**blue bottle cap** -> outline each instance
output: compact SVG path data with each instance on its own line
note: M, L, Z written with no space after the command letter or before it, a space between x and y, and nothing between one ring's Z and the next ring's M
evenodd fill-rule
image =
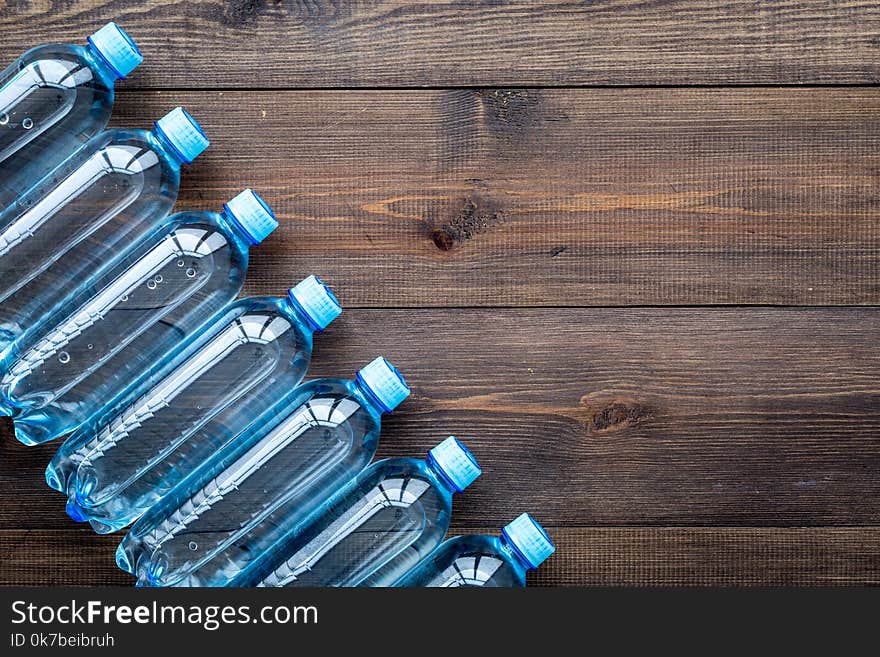
M481 473L481 469L472 453L454 436L450 436L428 452L429 460L433 462L453 484L458 492L463 492Z
M401 374L390 362L383 357L378 357L360 370L357 374L357 380L367 387L380 402L385 412L391 412L405 399L410 395L410 390Z
M224 205L224 209L242 229L255 246L260 243L279 225L273 212L260 196L250 189L246 189Z
M118 78L123 79L130 73L143 61L143 57L137 46L128 34L114 22L109 22L88 38L88 42L111 68Z
M536 568L556 550L554 544L540 524L529 513L523 513L502 529L502 534L514 547L532 569Z
M333 321L342 311L341 306L331 290L321 282L317 276L311 275L289 290L288 295L292 303L304 312L316 330L321 331Z
M70 518L77 522L84 522L88 520L88 517L80 507L72 501L68 500L65 507L66 512Z
M156 129L167 139L184 162L189 164L208 147L209 141L202 129L192 116L181 107L177 107L155 123Z

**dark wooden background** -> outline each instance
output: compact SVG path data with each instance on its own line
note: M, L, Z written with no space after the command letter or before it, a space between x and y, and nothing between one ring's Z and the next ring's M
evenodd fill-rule
M45 41L77 42L112 18L135 36L147 60L120 88L112 126L144 127L179 103L204 124L213 146L185 172L178 208L215 209L244 186L253 186L275 206L282 228L254 253L245 294L276 294L312 271L334 285L347 311L318 341L311 375L347 375L378 353L400 365L415 393L386 424L379 456L417 455L451 432L468 441L484 466L484 477L456 502L452 532L493 531L525 509L546 523L559 551L529 579L534 585L692 585L880 583L880 89L880 5L876 2L633 1L555 2L100 1L68 2L6 2L0 10L0 61ZM131 584L112 562L117 536L99 537L65 517L62 498L43 484L43 470L56 445L28 448L16 444L6 423L0 431L0 584Z

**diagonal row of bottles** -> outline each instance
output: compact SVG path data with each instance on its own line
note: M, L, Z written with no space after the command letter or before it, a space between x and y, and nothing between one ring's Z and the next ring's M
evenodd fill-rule
M234 300L243 283L250 247L260 244L278 225L271 208L249 188L230 200L220 212L183 212L168 216L178 194L181 165L191 163L210 143L196 121L179 107L156 122L154 130L104 130L112 106L114 82L131 72L142 60L136 44L112 22L90 37L87 46L42 46L24 54L0 76L0 411L12 418L18 440L38 444L69 434L46 469L47 484L67 496L67 514L105 534L133 524L116 552L116 563L145 586L229 585L268 586L515 586L555 550L549 536L527 513L504 527L501 537L463 536L441 543L449 527L453 496L475 481L481 470L471 452L453 436L434 447L425 459L387 459L367 467L377 450L382 415L395 409L411 392L398 370L381 356L363 367L353 380L320 379L302 383L310 362L313 339L342 312L336 297L316 276L308 276L283 297Z

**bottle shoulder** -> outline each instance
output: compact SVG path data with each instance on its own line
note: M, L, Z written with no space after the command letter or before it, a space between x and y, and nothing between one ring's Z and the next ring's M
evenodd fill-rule
M281 340L286 343L295 345L297 353L310 353L313 340L312 330L299 319L287 300L276 297L247 297L234 302L218 313L210 324L216 329L221 329L234 321L238 323L240 327L248 336L265 343Z
M510 563L512 560L499 537L470 534L453 537L443 542L437 549L430 560L434 566L445 568L451 566L460 559L478 555L500 560Z
M313 411L317 405L327 410L320 414L335 422L352 421L357 415L359 423L367 433L379 433L381 411L377 411L368 401L353 381L335 378L323 378L309 381L298 386L281 402L281 406L291 413L307 404Z
M57 168L52 178L65 177L84 167L92 169L128 175L143 174L153 180L163 180L163 183L151 183L166 187L170 190L176 190L180 180L180 166L151 131L140 129L109 129L94 135Z
M362 472L357 479L358 489L365 490L380 486L385 490L396 489L409 500L413 501L429 497L445 508L451 509L452 492L433 470L424 459L413 458L395 458L379 461ZM421 482L414 486L413 481Z
M81 162L90 158L96 153L100 152L105 164L116 170L145 171L158 165L164 171L164 175L179 180L180 174L180 163L177 158L153 131L145 129L113 128L102 131L87 141L71 159L77 159Z
M21 55L12 66L20 70L38 63L41 78L50 84L67 87L82 86L101 86L112 94L116 75L86 46L69 44L44 44L30 49Z
M187 242L190 250L215 252L227 245L246 259L249 251L249 245L246 240L231 227L221 214L208 211L183 211L170 216L163 224L159 231L163 236L174 233L179 241L183 238ZM187 249L187 244L181 243L181 247Z
M140 265L149 267L149 272L160 263L176 258L178 267L184 267L184 258L190 258L190 262L203 261L209 276L203 279L196 279L196 270L180 270L188 277L193 273L193 281L200 290L210 290L216 287L230 287L231 293L226 299L227 304L231 301L241 286L248 263L248 248L219 225L212 213L187 211L169 216L153 229L120 251L120 256L112 266L95 276L93 288L97 290L115 282L122 276L143 270Z
M426 465L422 459L410 458L391 458L378 461L362 473L363 481L371 483L377 483L388 477L392 477L400 475L417 475L429 480L432 479Z
M126 145L133 146L140 146L155 153L163 155L164 159L173 160L171 154L166 146L159 138L153 130L124 128L116 128L105 131L108 144Z
M231 320L252 311L259 312L263 311L272 312L276 310L275 297L246 297L237 300L227 306L221 314L221 318Z
M325 396L338 398L353 397L358 396L353 382L337 378L323 378L307 381L297 388L298 397L309 398Z
M71 62L84 64L84 48L80 46L61 44L43 44L31 48L22 53L11 66L15 69L21 69L35 63L53 61Z
M18 215L28 211L31 205L47 196L62 185L69 190L65 203L74 203L83 189L102 184L106 176L141 176L144 181L136 198L121 209L120 213L139 215L147 211L158 219L169 211L176 197L180 182L180 168L152 134L145 130L112 129L103 131L93 136L34 185L11 206L2 212ZM102 193L106 199L112 198L112 189Z
M430 555L402 584L406 586L437 586L446 587L469 586L525 586L525 569L504 545L500 538L482 535L464 535L447 540Z
M276 297L260 296L242 298L236 301L228 307L227 312L231 317L236 317L248 314L262 314L278 316L285 318L294 323L298 323L298 319L295 316L286 299Z
M25 51L18 57L17 62L22 63L30 63L36 61L58 57L65 57L69 59L74 59L84 54L84 46L71 44L49 43L47 44L41 44L30 48Z
M452 554L466 554L478 552L485 554L502 555L505 553L500 538L492 536L471 534L473 535L462 535L451 538L443 544L442 548L446 552Z

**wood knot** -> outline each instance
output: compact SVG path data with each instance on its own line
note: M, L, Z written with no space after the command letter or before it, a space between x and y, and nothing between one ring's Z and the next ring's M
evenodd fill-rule
M539 123L542 119L542 97L540 91L527 89L494 89L492 90L480 90L478 94L483 103L487 128L493 133L510 134L520 134Z
M430 234L432 241L439 250L450 251L456 244L460 244L485 231L495 224L504 221L502 212L495 203L482 199L467 198L463 200L462 206L457 215L442 225L433 227Z
M615 433L638 425L649 419L652 415L652 409L646 405L630 398L618 396L611 398L601 393L590 393L582 397L580 401L586 412L586 428L588 433L603 434Z
M267 3L266 0L230 0L226 6L225 10L221 10L219 17L221 22L225 25L233 27L244 27L256 21L266 8Z
M437 248L443 251L448 251L452 249L456 241L452 234L446 228L437 228L432 231L431 238Z

